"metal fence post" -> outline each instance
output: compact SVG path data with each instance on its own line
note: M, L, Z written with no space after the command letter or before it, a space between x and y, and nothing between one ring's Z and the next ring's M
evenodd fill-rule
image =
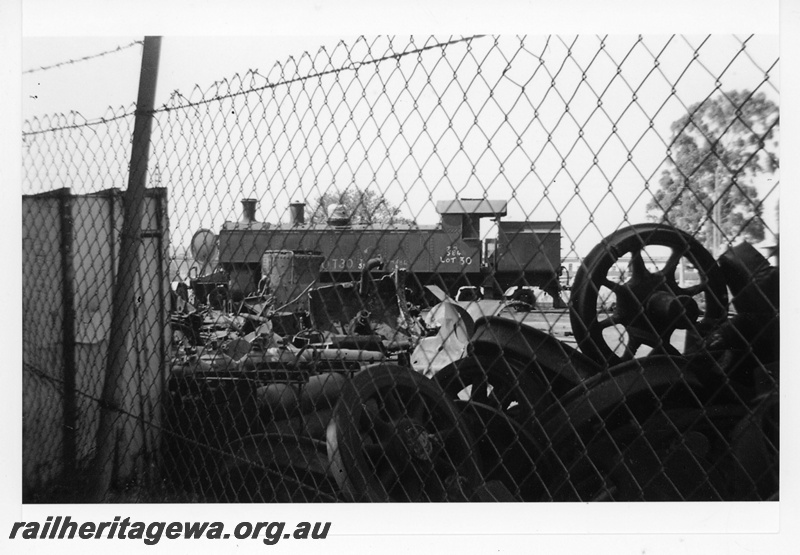
M113 292L112 319L106 372L102 395L100 420L97 435L97 449L93 467L94 482L89 493L90 499L94 501L102 501L108 490L114 470L114 451L120 404L120 380L126 360L126 340L132 328L135 305L137 269L139 265L139 254L153 113L160 52L160 37L146 37L144 43L135 123L134 127L128 188L124 196L124 219L120 239L119 267Z
M76 402L75 395L76 377L75 346L75 298L73 256L73 220L71 196L68 189L60 192L59 199L60 237L63 320L62 332L63 364L62 376L63 380L63 475L68 479L73 476L76 466Z

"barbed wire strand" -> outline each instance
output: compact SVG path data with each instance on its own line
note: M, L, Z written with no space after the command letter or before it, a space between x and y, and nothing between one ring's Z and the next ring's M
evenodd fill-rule
M195 102L190 102L172 107L165 106L152 110L154 114L198 106L222 100L278 87L321 77L349 70L356 70L363 66L371 65L420 53L424 51L470 41L485 36L483 35L477 35L459 39L438 43L409 51L349 64L343 67L307 75L302 77L294 78L244 90L234 93L214 97ZM133 115L136 111L122 114L113 118L102 118L79 125L61 126L50 129L45 129L23 133L23 137L66 129L75 129L99 124Z
M123 46L122 45L118 46L114 49L75 59L71 59L66 61L47 66L42 66L25 70L21 73L27 74L59 68L64 66L91 60L120 52L130 48L136 45L143 45L143 40L137 40Z

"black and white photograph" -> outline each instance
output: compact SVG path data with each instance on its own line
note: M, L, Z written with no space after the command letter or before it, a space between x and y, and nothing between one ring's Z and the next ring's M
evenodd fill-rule
M424 24L398 4L386 9L355 1L338 12L328 5L233 2L230 10L185 2L125 6L117 17L96 2L77 2L67 22L58 3L38 0L4 8L12 16L10 101L20 110L5 133L11 243L6 291L13 305L4 346L17 370L4 395L9 449L1 536L12 553L101 550L184 552L424 550L629 553L778 553L791 533L793 469L793 378L780 384L781 352L791 348L791 318L781 341L780 296L792 307L793 192L781 189L781 172L797 175L794 99L798 90L786 49L798 12L778 2L662 2L622 17L624 3L567 2L573 10L501 1L492 7L411 2ZM781 237L789 243L788 280L780 281Z

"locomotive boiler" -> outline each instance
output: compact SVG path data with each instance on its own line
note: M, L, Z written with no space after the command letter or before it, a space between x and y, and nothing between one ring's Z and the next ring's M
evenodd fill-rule
M559 291L561 227L559 221L500 221L507 212L507 202L487 199L458 199L437 202L436 208L441 218L440 224L427 226L404 223L364 224L353 222L342 206L328 211L330 215L325 225L306 222L304 202L290 205L290 222L279 224L255 221L255 199L244 199L242 221L225 223L218 236L219 264L228 275L231 294L238 297L256 291L262 274L262 263L266 253L281 251L321 256L320 281L325 282L351 281L364 270L369 261L381 260L380 272L387 274L399 270L407 272L406 282L412 293L422 294L426 286L435 285L452 295L461 286L481 286L488 297L498 297L511 286L538 286L553 297L555 306L563 306ZM496 223L496 237L481 238L480 221L491 217Z

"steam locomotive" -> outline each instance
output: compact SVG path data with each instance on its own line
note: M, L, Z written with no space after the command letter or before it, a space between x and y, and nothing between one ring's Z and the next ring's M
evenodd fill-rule
M436 208L441 217L440 224L427 226L398 223L374 224L353 223L343 206L330 207L327 224L306 223L304 202L291 203L289 224L273 224L255 221L256 199L244 199L242 221L225 223L218 236L219 264L228 276L231 296L241 296L256 291L264 271L265 253L286 252L315 255L321 260L319 279L323 282L351 281L365 270L370 261L380 260L379 271L388 274L397 270L407 272L409 290L420 294L433 285L452 295L461 287L481 287L488 297L499 298L502 292L513 286L538 286L554 298L554 306L564 306L559 292L561 227L559 221L500 221L507 213L507 202L483 199L458 199L437 202ZM497 224L497 236L481 240L480 220L492 217Z

